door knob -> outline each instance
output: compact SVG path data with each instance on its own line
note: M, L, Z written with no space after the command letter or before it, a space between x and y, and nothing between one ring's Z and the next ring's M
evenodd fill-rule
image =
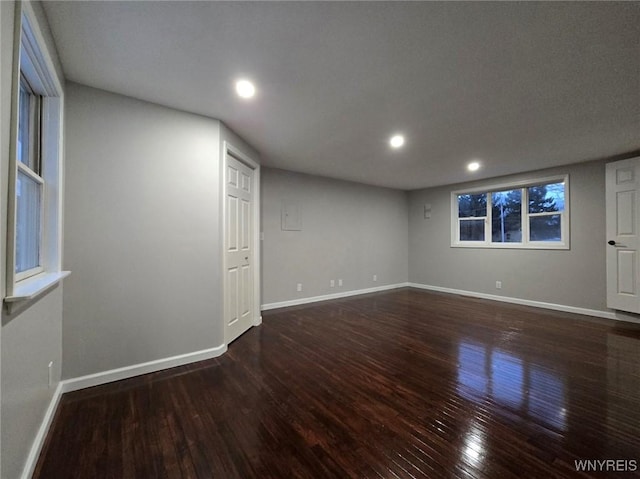
M614 240L610 240L609 242L608 240L608 244L612 246L615 246L616 242Z

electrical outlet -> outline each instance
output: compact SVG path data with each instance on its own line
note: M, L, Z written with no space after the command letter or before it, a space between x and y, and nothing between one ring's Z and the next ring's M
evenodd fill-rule
M373 276L373 281L376 282L377 282L377 276L375 273Z
M335 287L335 280L331 279L333 280L330 280L330 286L331 288Z
M52 387L53 383L53 373L52 369L53 365L53 361L50 361L48 365L48 386L49 388Z
M338 279L338 286L343 286L343 281L342 279Z
M502 282L500 281L496 281L496 289L502 289Z
M297 286L297 291L300 292L303 290L302 283L298 283Z

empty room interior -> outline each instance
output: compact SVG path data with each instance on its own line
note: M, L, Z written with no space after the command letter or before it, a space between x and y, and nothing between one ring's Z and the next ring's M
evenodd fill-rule
M3 299L0 335L0 479L189 478L505 478L640 477L640 10L640 2L367 2L11 1L0 1L0 289Z

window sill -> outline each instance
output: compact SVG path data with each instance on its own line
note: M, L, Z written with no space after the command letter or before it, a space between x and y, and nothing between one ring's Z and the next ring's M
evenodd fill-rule
M452 243L451 248L466 248L489 249L509 249L532 250L570 250L570 245L562 243L558 244L538 243L529 243L525 244L519 243L503 243L505 244L498 243L490 244L482 242L481 243L475 242L470 242L466 243Z
M13 304L31 300L45 292L60 282L72 272L68 271L61 271L53 273L44 273L19 282L14 288L13 295L5 297L4 300L7 305L10 313Z

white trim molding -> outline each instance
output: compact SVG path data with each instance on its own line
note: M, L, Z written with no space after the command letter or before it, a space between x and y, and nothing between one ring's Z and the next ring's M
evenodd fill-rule
M30 479L34 471L43 446L62 396L65 393L134 377L196 362L217 357L227 352L227 345L223 344L217 347L133 365L75 378L60 381L57 386L35 438L28 456L20 479Z
M83 376L62 381L62 392L65 393L134 377L196 362L217 357L223 354L227 351L227 345L223 344L216 347L152 361L132 365L88 375Z
M55 52L49 50L33 7L28 1L16 2L15 17L14 62L12 75L11 120L10 127L6 251L6 295L10 302L31 300L38 294L31 294L31 286L20 285L29 278L39 276L39 284L47 283L60 274L67 275L61 268L62 262L64 175L63 134L64 118L64 89L54 64ZM39 200L40 236L38 243L40 255L39 264L25 272L16 272L18 201L17 203L18 173L25 174L41 186L41 195ZM17 157L19 129L19 102L20 80L23 75L27 80L34 94L41 98L42 125L38 135L40 142L42 172L36 172L21 164ZM25 296L19 289L26 289L30 293ZM54 283L49 283L41 292L45 290Z
M34 439L22 472L20 479L30 479L32 476L34 471L43 446L59 404L63 391L63 386L62 382L59 382L43 418L42 422Z
M508 183L487 185L452 191L451 196L451 248L525 249L539 249L570 250L570 205L569 174L560 175L541 178L536 178ZM559 211L536 213L530 213L527 207L521 208L521 239L517 242L493 242L492 237L492 193L508 190L521 190L521 205L529 205L529 187L547 185L554 183L564 183L564 202L563 209ZM549 216L561 216L561 241L536 241L530 239L530 218ZM459 217L458 196L468 194L482 194L486 196L486 216L470 217ZM484 221L484 241L460 241L460 221Z
M17 302L31 300L44 293L59 283L70 274L70 271L61 271L54 273L45 273L37 275L22 281L14 288L14 294L11 296L6 296L4 300L7 306L10 315L12 312L12 305Z
M317 302L348 297L370 293L390 290L410 286L410 283L399 283L395 284L381 286L370 288L349 291L325 295L297 299L293 300L263 304L261 307L262 311L286 307L312 303Z
M490 294L430 285L409 282L369 288L325 295L303 298L286 301L263 304L261 308L263 311L324 301L349 297L358 295L407 287L477 298L509 303L577 314L640 324L640 318L620 312L597 310L566 305Z
M604 311L546 302L489 294L443 287L416 283L408 283L408 286L415 288L477 298L528 306L590 316L623 321L637 322L640 323L640 319L636 320L635 318L624 317L613 311Z
M627 313L623 311L619 311L617 310L613 312L614 318L616 320L621 321L632 322L630 323L640 324L640 316L636 314L632 313Z

